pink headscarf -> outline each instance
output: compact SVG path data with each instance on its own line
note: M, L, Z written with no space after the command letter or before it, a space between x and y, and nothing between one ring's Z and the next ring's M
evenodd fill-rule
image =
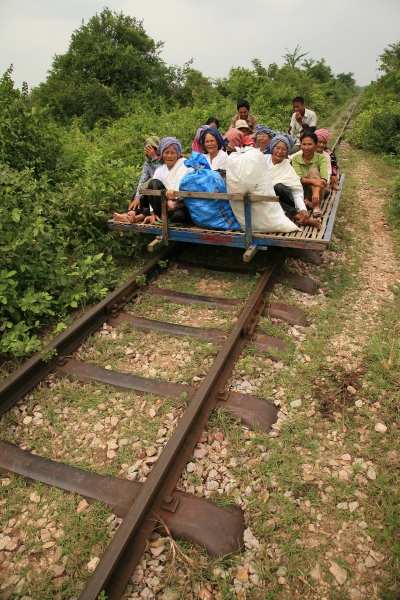
M237 147L242 148L243 146L243 133L239 130L235 128L230 128L226 133L224 137L224 138L228 140L228 143L229 147L233 149Z
M315 131L315 135L319 138L323 138L328 143L330 136L331 135L329 131L325 129L322 128Z
M209 125L201 125L198 129L193 140L192 146L192 150L204 154L204 149L201 143L201 137L205 129L209 128Z

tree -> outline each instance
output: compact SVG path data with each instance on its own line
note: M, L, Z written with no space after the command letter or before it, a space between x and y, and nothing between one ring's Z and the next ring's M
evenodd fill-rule
M156 42L147 35L140 21L133 17L111 11L106 7L100 14L93 17L85 24L83 20L81 27L73 32L68 50L65 54L55 56L47 80L34 91L34 98L50 107L54 115L65 122L73 116L84 116L89 126L101 118L114 118L122 115L122 104L124 99L133 97L137 92L145 92L149 89L156 94L163 94L167 92L171 74L159 56L163 43Z
M321 59L317 61L313 59L303 61L302 66L306 69L307 73L322 83L326 83L333 78L333 74L331 68L326 65L325 59Z
M385 48L383 54L379 56L381 63L378 69L388 74L391 71L395 70L400 71L400 41L394 44L389 44L388 48Z
M0 161L8 164L14 169L21 171L31 167L37 177L46 171L52 176L56 165L57 158L61 150L59 140L59 134L55 125L39 111L35 110L29 97L27 83L23 84L21 91L14 88L14 83L11 78L13 69L12 64L0 79Z
M258 59L256 58L252 60L252 63L254 70L259 77L266 77L267 75L267 71L264 66L263 68L261 61Z
M338 80L349 87L351 87L355 86L356 82L354 78L354 73L350 72L348 73L341 73L336 75L336 79Z
M285 61L284 65L293 68L295 68L302 58L304 58L310 52L308 52L301 54L300 53L301 48L298 44L295 49L292 53L285 47L287 51L287 53L282 57L286 60Z

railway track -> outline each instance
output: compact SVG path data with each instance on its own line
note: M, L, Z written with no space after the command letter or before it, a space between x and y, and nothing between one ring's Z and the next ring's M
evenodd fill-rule
M103 592L109 600L119 600L140 558L154 530L203 546L211 556L233 554L243 546L244 520L242 510L236 507L224 509L205 499L176 490L176 485L190 458L215 406L223 407L246 427L269 431L276 421L278 411L275 405L261 398L230 390L229 380L236 363L245 347L252 346L276 359L285 354L285 344L280 338L256 332L261 316L267 316L299 325L305 325L306 315L297 308L282 304L270 304L268 297L276 283L284 281L303 292L315 294L317 285L307 277L288 273L282 269L288 256L322 261L316 252L279 248L271 249L254 291L245 302L230 298L181 293L154 285L148 288L148 293L165 298L175 304L205 306L208 310L240 311L231 330L180 325L133 315L125 308L142 294L144 279L146 284L157 283L162 264L179 262L182 246L174 243L145 265L140 271L50 343L43 354L46 358L54 354L46 363L41 353L32 357L18 370L0 384L0 412L5 413L51 373L61 378L66 377L83 382L103 383L118 390L131 390L138 394L154 394L161 398L185 397L185 409L144 482L100 475L32 454L6 442L0 442L0 472L14 474L80 495L90 501L99 500L123 520L80 596L80 600L96 600ZM78 350L83 341L96 332L123 327L144 332L156 331L177 338L200 339L219 346L219 350L203 379L196 386L129 374L91 364L80 360ZM350 120L350 115L338 137L338 142Z

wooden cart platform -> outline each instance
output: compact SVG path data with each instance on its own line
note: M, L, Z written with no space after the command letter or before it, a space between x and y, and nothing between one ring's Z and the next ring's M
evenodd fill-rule
M180 226L170 226L165 218L162 225L138 224L127 224L108 220L109 229L126 232L131 231L153 234L157 237L147 248L152 251L161 246L168 245L169 241L176 241L215 245L221 245L244 248L246 251L243 258L247 263L258 250L267 250L270 246L274 246L318 250L322 251L328 248L330 243L337 210L341 194L341 190L331 192L321 205L322 215L322 226L320 230L309 226L300 226L300 231L288 233L252 233L250 205L251 201L259 201L260 199L248 194L244 195L246 228L245 232L239 232L205 229L197 226L192 223ZM228 194L221 194L215 195L200 193L179 192L180 196L192 198L196 197L215 199L239 199ZM338 184L343 188L344 176L343 173ZM268 201L277 201L274 197ZM161 193L152 191L153 195ZM164 210L166 217L166 202Z

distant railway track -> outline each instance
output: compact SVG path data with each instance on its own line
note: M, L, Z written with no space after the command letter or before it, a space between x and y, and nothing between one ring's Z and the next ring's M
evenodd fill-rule
M285 343L279 338L257 334L257 324L263 314L301 325L305 324L305 316L299 309L285 305L270 304L268 296L276 282L284 279L298 289L312 294L316 292L316 282L296 274L280 274L287 256L307 257L318 262L321 256L314 251L279 247L269 249L267 262L254 291L245 303L231 331L179 325L134 316L124 311L125 306L143 290L143 279L148 284L155 281L160 270L160 261L178 261L182 247L180 243L169 245L131 278L52 341L43 352L35 355L0 384L0 414L5 413L51 372L60 377L69 377L82 381L101 382L121 390L133 390L140 394L153 393L161 397L186 395L187 408L144 483L106 477L37 456L5 442L0 442L0 473L11 473L79 494L91 501L100 500L123 520L82 593L79 600L96 600L104 589L108 600L119 600L153 530L165 531L165 525L172 536L201 544L213 556L237 552L243 544L243 513L239 508L223 509L205 499L176 491L176 484L191 456L214 407L223 406L249 428L256 427L268 431L277 419L277 408L261 398L227 390L226 384L234 366L245 346L252 345L265 352L278 356L285 351ZM144 331L160 331L175 337L186 336L209 340L221 346L215 360L198 386L185 385L126 374L87 364L74 358L76 351L82 342L102 327L105 322L115 327L121 324ZM169 298L174 303L199 305L225 310L237 310L238 300L180 293L152 286L150 292ZM338 144L351 118L351 112L333 147ZM56 353L47 363L42 357Z

